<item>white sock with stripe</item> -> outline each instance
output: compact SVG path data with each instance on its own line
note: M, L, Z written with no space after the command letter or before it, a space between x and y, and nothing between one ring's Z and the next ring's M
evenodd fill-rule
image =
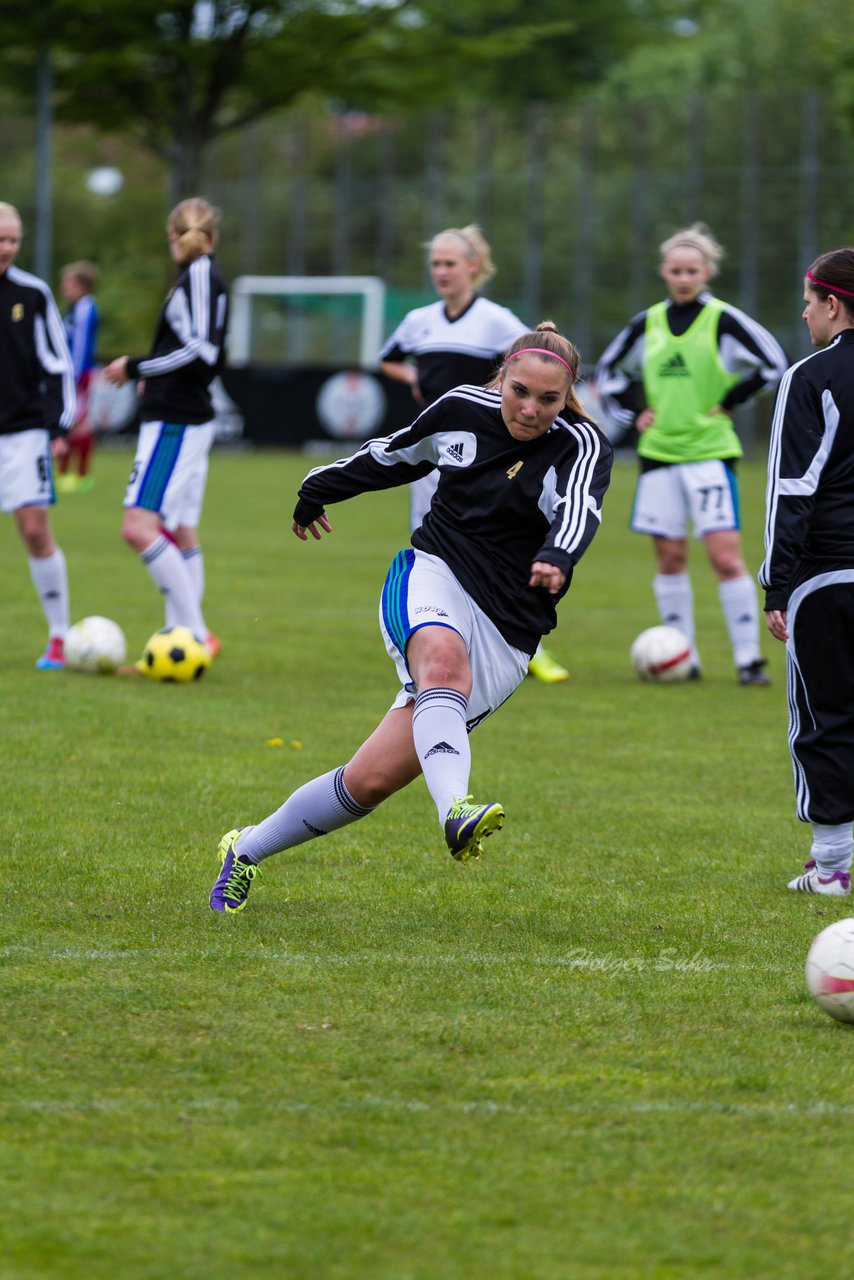
M751 576L744 575L738 578L719 582L718 587L720 600L732 646L736 667L747 666L760 658L759 636L759 610L756 586Z
M50 638L64 639L69 627L69 594L66 561L62 551L58 546L51 555L43 558L29 557L29 564L32 581L40 598L43 610L48 623Z
M269 856L341 828L367 815L375 806L367 807L356 802L343 781L344 765L305 784L292 794L279 809L258 824L242 832L235 846L236 854L256 864Z
M203 639L207 637L207 628L204 620L191 574L179 548L162 533L140 555L152 578L164 598L166 627L186 626Z
M695 640L695 633L692 584L687 571L677 574L657 574L653 580L653 589L661 620L664 625L676 627L687 637L691 645L692 663L699 666L700 662Z
M412 726L414 744L428 789L436 805L440 823L443 824L453 801L468 795L471 764L471 754L466 725L467 698L457 690L449 688L428 688L417 696L414 707Z

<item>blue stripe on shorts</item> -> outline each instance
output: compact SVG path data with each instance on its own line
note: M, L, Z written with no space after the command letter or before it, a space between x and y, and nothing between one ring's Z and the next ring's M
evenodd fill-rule
M393 642L401 654L405 654L406 644L410 633L407 604L409 579L415 562L415 553L413 549L406 549L400 551L395 557L390 567L382 590L381 609L384 624Z
M734 525L735 529L740 530L741 526L740 513L740 502L738 480L735 468L725 462L724 467L728 478L733 506L734 518Z
M148 510L160 512L167 487L177 462L186 429L185 425L164 422L161 426L159 436L146 468L135 505Z

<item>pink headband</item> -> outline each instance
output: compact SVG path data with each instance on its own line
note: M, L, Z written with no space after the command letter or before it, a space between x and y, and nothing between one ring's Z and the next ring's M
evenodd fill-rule
M817 278L809 270L806 273L807 278L820 287L834 294L840 294L845 296L854 298L854 293L838 286L827 283Z
M540 348L524 348L513 353L507 357L505 363L511 359L526 353L533 353L545 355L558 360L569 371L571 380L574 381L574 374L569 364L560 356L546 349Z

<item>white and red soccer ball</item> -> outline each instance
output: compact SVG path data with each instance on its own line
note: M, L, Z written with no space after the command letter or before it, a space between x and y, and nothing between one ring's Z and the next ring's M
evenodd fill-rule
M659 682L672 682L689 679L692 668L691 644L685 634L673 626L661 625L646 629L638 635L631 647L630 654L632 665L642 680Z
M806 961L806 979L809 990L819 1007L839 1022L854 1023L854 918L846 918L834 922L819 933L812 942Z

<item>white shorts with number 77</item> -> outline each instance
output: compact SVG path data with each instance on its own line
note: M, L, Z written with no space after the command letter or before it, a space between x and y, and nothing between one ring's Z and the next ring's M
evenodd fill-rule
M669 538L687 538L690 517L695 538L700 539L713 532L738 530L740 526L738 487L734 467L720 460L661 465L638 476L630 527L636 532Z

